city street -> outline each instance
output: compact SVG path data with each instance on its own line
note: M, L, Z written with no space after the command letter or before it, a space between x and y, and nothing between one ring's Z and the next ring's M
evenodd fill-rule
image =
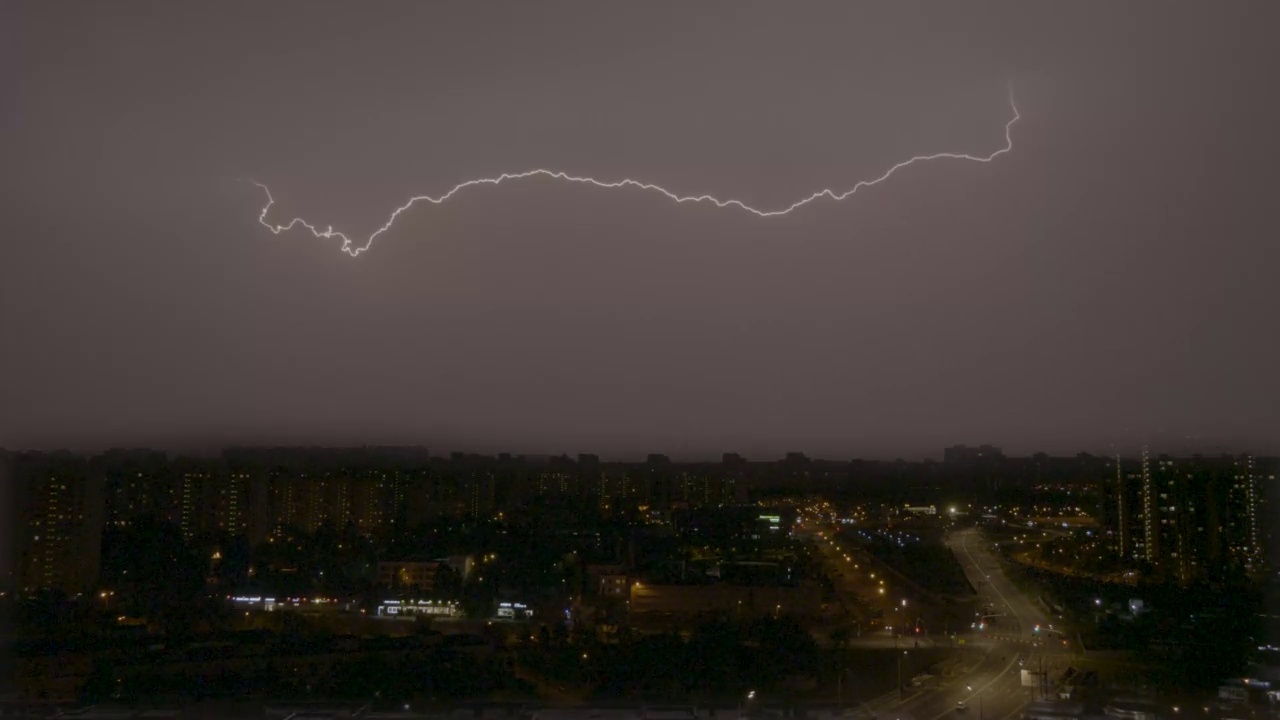
M1058 671L1065 667L1066 656L1055 648L1034 645L1030 631L1038 624L1047 625L1048 621L1033 599L1018 591L1004 575L998 561L978 530L969 529L951 534L949 541L968 578L984 601L1005 617L1004 629L998 637L972 643L988 650L980 663L967 674L899 703L884 699L868 709L882 719L905 720L940 720L944 718L970 716L976 720L1004 720L1015 717L1026 704L1037 697L1038 688L1024 688L1021 684L1021 669L1039 671L1042 667ZM956 710L960 701L968 705L965 711Z
M929 649L950 647L951 643L947 639L938 637L920 638L895 638L891 631L880 630L873 633L866 633L861 637L853 636L844 644L850 649ZM955 647L986 649L992 646L994 640L978 636L965 638L963 644ZM830 629L815 629L812 634L819 647L830 648L836 644L830 639Z
M877 618L889 627L911 624L923 608L916 594L883 572L874 569L875 561L853 548L844 546L832 538L824 538L820 544L824 559L832 571L835 591L843 606L864 629L871 620Z

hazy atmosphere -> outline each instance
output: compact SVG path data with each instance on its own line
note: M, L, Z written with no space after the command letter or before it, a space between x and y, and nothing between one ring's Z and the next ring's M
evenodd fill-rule
M0 446L97 448L118 444L208 448L231 443L402 443L494 450L707 456L720 453L922 457L953 443L994 442L1010 452L1094 450L1164 434L1270 453L1280 448L1275 197L1278 185L1276 3L1169 3L643 3L387 3L330 6L296 3L6 5L3 12L0 227L7 240L0 293ZM277 224L298 216L364 239L411 195L442 193L468 179L543 167L612 181L629 178L774 208L828 187L843 191L915 155L949 152L988 155L1003 146L1011 84L1022 119L1012 127L1013 150L986 164L947 160L914 166L841 202L823 200L776 219L648 194L533 179L461 193L447 205L416 205L357 259L302 230L274 235L257 222L270 185Z

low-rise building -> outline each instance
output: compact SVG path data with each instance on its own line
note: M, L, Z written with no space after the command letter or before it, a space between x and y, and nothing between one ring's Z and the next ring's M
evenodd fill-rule
M714 613L741 618L788 615L804 618L816 617L821 611L821 592L817 586L806 584L795 586L745 586L720 583L705 585L656 585L638 581L631 586L629 612L633 625L652 618L665 618L670 620L689 619L707 613Z
M424 592L430 592L435 588L437 577L443 565L437 561L401 561L387 562L378 562L378 581L380 585L391 588L415 589Z
M607 574L599 576L598 587L599 594L603 597L607 597L624 598L628 596L628 576L624 574Z

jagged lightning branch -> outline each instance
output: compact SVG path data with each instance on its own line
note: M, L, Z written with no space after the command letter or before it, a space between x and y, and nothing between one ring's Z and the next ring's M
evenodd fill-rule
M464 189L480 185L497 185L510 180L520 180L540 176L572 183L580 183L608 189L628 187L659 193L677 203L692 202L696 203L709 202L720 208L733 206L762 218L786 215L814 201L825 197L839 202L863 189L879 184L900 170L915 163L943 159L952 159L988 163L1013 149L1011 128L1021 118L1010 87L1009 101L1013 116L1005 125L1005 146L985 156L946 152L912 157L894 165L876 179L858 181L852 188L840 193L826 188L781 209L761 210L735 199L721 200L710 195L680 196L660 186L631 179L606 182L587 177L574 176L560 171L537 169L516 173L505 173L496 177L475 179L460 183L439 197L425 195L412 197L404 204L392 212L384 225L369 236L362 246L354 247L351 238L329 226L323 230L301 218L295 218L285 225L274 225L265 219L275 201L268 186L255 181L250 181L265 191L268 201L259 214L259 222L274 234L279 234L300 225L308 230L317 238L340 238L343 242L341 250L354 257L369 249L375 239L390 229L399 215L422 200L439 206Z

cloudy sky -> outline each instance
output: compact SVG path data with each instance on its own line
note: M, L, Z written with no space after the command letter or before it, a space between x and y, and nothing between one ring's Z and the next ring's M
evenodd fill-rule
M1275 451L1280 445L1276 191L1280 186L1277 3L971 3L580 2L98 4L6 3L1 11L0 224L6 248L0 266L0 447L207 446L238 442L407 443L488 451L774 455L790 449L832 457L920 457L953 443L995 442L1014 452L1091 450L1162 432ZM985 156L1003 145L1010 83L1021 113L1012 152L987 165L953 160L915 165L841 203L825 201L770 221L706 205L676 205L654 194L533 180L465 191L443 206L415 206L358 259L303 231L273 235L257 223L265 197L249 178L271 186L277 223L299 216L363 239L410 195L441 193L467 179L542 167L610 180L628 177L773 208L825 187L844 189L914 155L951 151Z

